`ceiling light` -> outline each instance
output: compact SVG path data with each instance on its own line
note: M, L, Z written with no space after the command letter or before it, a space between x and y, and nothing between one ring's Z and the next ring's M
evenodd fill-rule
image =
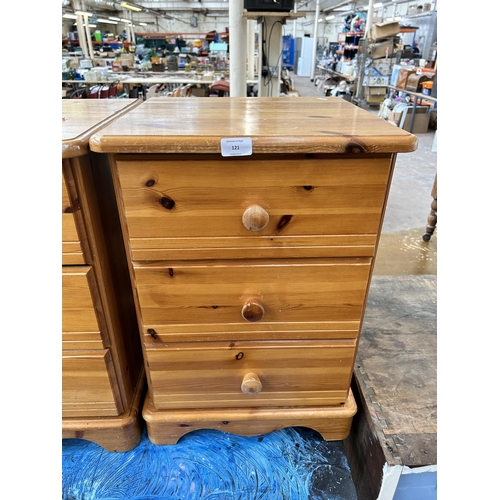
M110 20L116 21L120 21L122 19L114 17L109 17Z
M332 15L325 17L325 20L331 20L335 18L335 15Z
M130 23L128 24L132 23L132 21L127 19L120 19L120 21L126 23Z
M323 19L318 19L318 23L322 22L325 20Z
M80 15L87 17L87 16L91 17L93 14L91 12L81 11L75 11L75 14Z
M142 11L142 8L140 7L134 6L136 5L131 5L125 2L121 2L120 4L121 6L130 10L138 12Z
M383 3L380 2L373 5L374 8L379 8L383 6Z
M139 25L147 27L146 26L148 25L145 23L141 23L143 22L139 23Z
M66 13L62 15L63 18L72 19L77 19L77 15L73 14Z
M113 24L115 25L119 23L117 21L113 21L108 19L97 19L97 23Z

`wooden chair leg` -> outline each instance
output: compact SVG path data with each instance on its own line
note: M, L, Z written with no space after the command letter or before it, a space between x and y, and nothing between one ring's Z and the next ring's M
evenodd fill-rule
M428 219L426 229L426 233L422 237L425 242L430 241L432 235L433 235L435 228L437 224L437 174L436 174L433 187L431 194L434 200L431 203L431 210Z

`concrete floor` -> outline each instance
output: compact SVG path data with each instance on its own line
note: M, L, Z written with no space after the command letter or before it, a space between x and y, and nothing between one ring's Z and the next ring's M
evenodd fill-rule
M432 202L431 191L437 168L437 152L432 152L435 134L435 130L430 130L426 133L416 134L419 141L417 150L411 153L398 154L384 220L374 274L378 275L401 274L437 274L437 227L430 241L426 243L422 240ZM301 97L323 95L321 85L315 86L309 77L300 77L291 72L290 76ZM378 114L378 107L364 107L369 113Z

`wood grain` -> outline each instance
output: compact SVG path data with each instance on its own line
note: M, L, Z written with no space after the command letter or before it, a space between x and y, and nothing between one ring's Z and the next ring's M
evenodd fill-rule
M358 158L344 159L325 157L309 161L303 156L284 158L240 159L223 161L203 156L164 160L118 160L116 165L122 203L133 256L141 260L156 259L169 255L173 258L186 258L186 251L202 256L219 248L229 256L258 255L280 256L279 250L286 251L288 256L310 255L311 247L321 247L320 255L330 255L334 246L340 256L358 255L356 245L368 247L359 251L364 255L373 255L375 238L380 226L391 164L390 157L373 158L368 162ZM242 219L249 206L257 204L269 214L269 224L257 233L246 228Z
M75 220L73 214L73 209L63 175L62 180L62 263L71 265L74 264L85 264L79 236L77 230Z
M205 407L254 407L258 406L329 405L344 403L347 397L356 345L356 339L326 341L284 341L192 343L159 345L150 348L145 352L150 374L152 399L156 409L194 408ZM241 385L246 375L252 372L259 376L263 387L260 393L250 397L241 391Z
M417 138L405 131L342 99L335 97L304 97L299 99L234 97L230 99L173 99L151 98L91 137L90 144L91 151L109 153L127 152L154 153L220 153L222 138L247 137L252 139L252 154L271 153L370 153L387 153L410 152L416 149Z
M98 318L101 332L105 346L109 348L113 361L113 365L123 407L128 407L131 403L142 361L135 311L129 307L133 302L131 290L119 285L118 276L131 286L126 263L121 261L120 254L111 250L116 241L122 242L118 217L113 221L107 221L100 206L99 198L103 198L114 200L112 186L97 186L92 172L89 154L69 159L78 197L86 236L90 250L90 256L95 283L95 289L93 295L94 309ZM129 320L131 313L133 319Z
M91 266L63 266L62 271L62 333L63 349L100 349L109 346L109 340L101 329L98 318L99 305L95 307L92 293L96 293L96 286L95 277Z
M204 325L202 330L198 325L195 329L191 323L175 325L168 324L143 327L143 343L146 348L163 342L212 341L223 339L230 335L231 340L278 340L283 339L296 340L319 339L350 339L358 337L360 321L331 321L297 322L293 323L281 322L268 322L263 319L256 324L251 324L247 322L231 323L213 323Z
M112 184L93 171L88 146L90 135L140 102L138 101L86 101L69 100L62 103L63 121L62 129L63 209L62 235L63 239L62 324L63 370L62 376L63 426L69 436L110 442L114 449L127 449L131 444L131 439L137 444L137 423L131 423L130 412L140 384L142 358L130 282ZM109 418L108 429L98 425L90 428L100 418ZM121 245L123 256L115 250ZM68 264L88 264L73 267ZM100 199L106 200L103 207Z
M109 350L97 350L81 351L64 351L62 358L62 395L63 417L106 416L116 416L124 411L119 395Z
M259 298L266 311L265 322L280 323L340 321L360 321L363 309L371 264L370 258L354 259L312 259L225 261L174 261L162 263L137 264L134 268L138 297L144 326L153 328L157 325L182 325L189 324L198 331L203 331L205 325L225 323L248 323L241 317L241 310L248 297Z
M113 99L105 100L93 100L84 99L80 100L62 100L62 158L68 158L85 155L89 150L88 145L91 135L105 125L128 111L142 102L139 100L117 100Z
M105 450L113 452L122 452L131 450L139 444L142 435L143 421L140 414L145 395L146 387L144 372L142 371L139 377L130 407L118 416L114 417L107 417L91 415L82 418L74 417L64 418L62 422L62 438L72 438L85 439L96 443L103 447Z
M179 438L191 431L208 428L245 436L257 436L288 427L309 427L321 433L325 440L341 440L346 438L349 434L353 418L357 410L357 406L351 391L344 404L324 407L254 408L240 408L180 410L166 410L158 411L152 404L148 393L145 400L142 414L147 426L148 437L153 444L176 444Z
M437 318L436 301L437 280L435 275L419 275L401 276L374 276L368 300L368 304L357 357L355 373L369 409L375 431L383 450L388 465L406 465L414 467L437 464Z

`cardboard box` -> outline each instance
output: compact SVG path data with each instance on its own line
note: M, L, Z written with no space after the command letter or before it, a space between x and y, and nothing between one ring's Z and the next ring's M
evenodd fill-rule
M427 106L418 106L415 110L415 116L413 125L413 129L411 133L426 133L428 132L430 117ZM387 117L389 122L399 127L403 112L395 113L390 110L387 113ZM403 127L404 130L409 131L410 127L412 112L413 107L409 107L407 111L406 118Z
M414 66L412 65L394 65L392 68L392 72L391 76L390 85L395 86L397 86L400 71L402 70L407 71L416 71ZM405 86L406 84L406 80L405 78L404 84ZM406 78L407 78L408 74L406 74Z
M386 87L365 87L365 95L368 96L385 96L387 92L387 91Z
M383 42L371 44L368 48L367 53L368 57L375 59L390 57L392 57L394 52L393 47L393 40L389 40Z
M389 77L387 76L365 76L363 80L363 86L376 87L378 86L387 87L389 83Z
M120 57L121 62L122 66L127 66L131 69L133 69L134 65L134 55L132 54L126 53L122 53Z
M206 86L201 86L200 84L200 87L192 87L191 90L191 94L196 97L206 97L208 94L208 90Z
M407 81L409 76L416 73L416 70L410 69L400 69L395 86L400 89L405 89L406 87Z
M368 38L374 40L378 40L384 38L391 37L397 35L400 31L399 22L389 21L391 22L379 23L373 24L368 32Z
M381 103L385 100L385 96L375 95L373 96L365 96L366 102L372 104L377 103Z

